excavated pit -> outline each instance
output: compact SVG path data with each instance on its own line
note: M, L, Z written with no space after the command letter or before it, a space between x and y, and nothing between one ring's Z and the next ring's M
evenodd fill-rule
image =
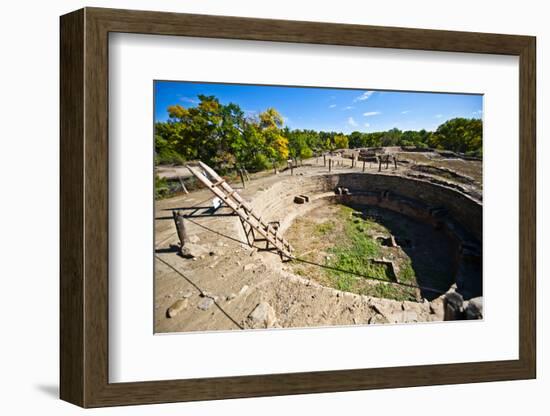
M291 268L294 273L328 287L364 295L398 300L419 301L423 299L433 300L445 292L454 284L465 299L482 296L482 257L481 246L482 204L473 198L453 189L429 182L399 176L347 173L297 178L300 194L309 196L310 202L299 204L294 203L294 188L284 184L276 184L252 201L264 216L281 221L281 230L296 249L297 257L324 266L320 267L294 261ZM354 270L362 275L373 275L375 280L333 270ZM395 281L420 288L416 290L387 283ZM354 246L365 245L364 257Z
M324 166L309 165L275 175L261 175L247 183L246 188L235 186L239 193L264 221L280 223L279 232L295 246L295 254L308 258L308 251L317 255L316 262L322 265L300 271L299 261L281 262L279 256L264 249L265 242L257 241L252 247L248 244L241 223L229 208L223 207L212 213L210 190L198 189L188 194L155 202L155 332L211 331L256 328L296 328L343 325L431 322L463 318L447 316L445 297L417 289L397 291L395 281L411 281L418 286L432 286L445 293L454 282L466 301L458 306L465 307L482 293L481 258L482 203L479 192L464 191L437 179L408 177L405 167L394 172L352 171L341 165L331 175ZM353 238L359 236L360 253L354 259L365 257L371 261L368 272L383 278L371 284L368 279L344 280L339 287L325 267L331 248L343 245L343 222L336 222L332 238L324 223L342 214L350 227L359 227L367 233L368 241L361 239L360 230L354 229ZM190 250L196 250L192 259L177 255L178 234L174 232L173 211L185 213ZM167 317L168 311L183 302L186 306L175 316ZM268 320L257 319L258 312L264 311ZM296 228L303 222L310 223L310 229ZM343 264L346 269L358 263ZM334 263L329 257L328 266Z

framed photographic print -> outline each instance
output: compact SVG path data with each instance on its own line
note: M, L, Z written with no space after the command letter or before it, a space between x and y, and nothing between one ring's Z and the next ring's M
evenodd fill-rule
M535 37L88 8L61 17L61 399L85 407L265 396L534 378L536 374L535 284Z

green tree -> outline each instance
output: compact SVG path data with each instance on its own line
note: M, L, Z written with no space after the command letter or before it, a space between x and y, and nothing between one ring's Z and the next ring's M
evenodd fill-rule
M402 131L396 128L393 128L384 133L383 137L381 139L381 145L384 146L394 146L398 145L402 135Z
M348 138L350 148L358 148L363 147L365 142L364 138L364 134L358 131L353 131L349 136L349 140Z
M481 156L482 150L482 121L478 119L454 118L445 122L437 128L431 139L432 146L437 148L451 150L457 152Z
M344 149L349 147L349 143L348 138L347 136L340 134L334 136L334 145L336 149Z

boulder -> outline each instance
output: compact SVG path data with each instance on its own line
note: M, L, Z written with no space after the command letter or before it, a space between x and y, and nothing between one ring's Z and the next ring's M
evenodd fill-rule
M187 308L188 304L188 300L189 299L185 298L184 299L180 299L178 300L167 309L166 315L169 319L174 317L182 311Z
M467 305L464 310L464 315L465 319L483 319L483 297L476 297L478 298L473 298L469 300Z
M274 310L269 303L265 302L260 302L249 315L248 319L250 327L255 328L269 328L275 326L277 322L277 318Z
M446 294L444 298L444 321L453 320L458 320L463 319L463 315L464 311L463 306L464 300L461 294L453 291Z
M435 320L443 320L444 318L444 313L445 309L444 302L444 298L445 297L441 296L431 301L429 304L430 313L434 316Z

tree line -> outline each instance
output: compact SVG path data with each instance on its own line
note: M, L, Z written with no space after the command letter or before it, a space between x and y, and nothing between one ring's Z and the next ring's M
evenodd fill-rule
M200 160L223 173L239 168L244 168L252 172L267 169L285 162L289 158L306 159L323 152L347 148L393 146L413 146L421 148L432 148L449 150L473 156L482 157L482 121L478 119L457 118L449 120L442 124L433 132L424 130L416 131L402 131L396 128L386 131L366 133L355 131L350 134L310 130L290 129L284 126L284 119L276 109L269 108L259 114L247 115L236 103L223 104L214 96L198 95L199 101L196 106L187 108L177 105L168 107L169 120L155 123L155 152L156 164L181 164L191 160Z

